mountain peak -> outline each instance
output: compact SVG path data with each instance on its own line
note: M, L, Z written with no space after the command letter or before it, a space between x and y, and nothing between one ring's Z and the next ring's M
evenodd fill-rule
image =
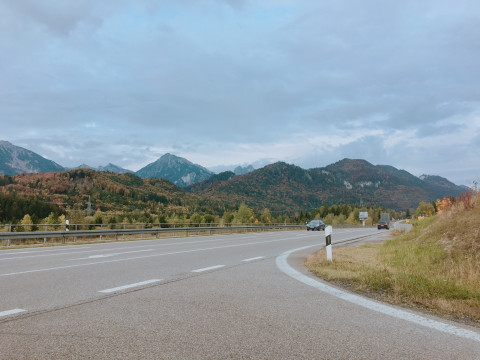
M214 174L202 166L193 163L184 158L173 155L174 154L167 153L154 162L137 171L138 176L146 178L163 178L168 180L179 186L184 187L200 181L205 180Z
M232 171L237 175L242 175L246 174L255 170L255 169L252 165L244 166L239 165Z
M96 169L99 171L103 171L121 174L126 173L132 173L132 171L127 169L125 169L114 164L110 163L109 163L105 166L100 166Z
M0 141L0 174L11 175L15 175L23 173L40 173L60 171L64 170L64 168L56 163L41 156L31 151L18 146L16 146L7 141Z
M8 141L0 140L0 146L3 147L12 147L13 145L9 142Z

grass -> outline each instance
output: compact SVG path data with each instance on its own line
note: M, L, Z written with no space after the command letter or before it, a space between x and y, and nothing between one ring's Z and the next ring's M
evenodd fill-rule
M334 248L334 262L327 262L324 250L308 257L306 261L307 268L322 278L346 286L352 290L365 293L388 302L419 307L430 310L434 313L469 319L480 326L480 200L472 210L465 210L461 203L451 210L415 223L411 232L400 234L382 244L365 245L352 247Z

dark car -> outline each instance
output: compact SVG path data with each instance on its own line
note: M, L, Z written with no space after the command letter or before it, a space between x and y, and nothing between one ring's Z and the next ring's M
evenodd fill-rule
M379 230L381 229L385 229L389 230L389 226L387 222L383 221L380 221L377 226Z
M313 230L312 231L318 230L316 231L325 230L325 225L323 221L321 220L311 220L306 226L307 231Z

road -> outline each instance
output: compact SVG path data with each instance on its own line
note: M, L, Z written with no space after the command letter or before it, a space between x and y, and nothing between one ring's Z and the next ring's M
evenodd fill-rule
M28 249L0 251L0 359L328 359L480 359L480 329L451 322L413 311L385 305L340 290L316 279L303 268L303 261L307 255L324 246L323 232L285 231L279 232L252 233ZM386 237L388 232L368 229L334 229L332 241L334 258L335 248L342 241L368 236L363 241L377 241Z

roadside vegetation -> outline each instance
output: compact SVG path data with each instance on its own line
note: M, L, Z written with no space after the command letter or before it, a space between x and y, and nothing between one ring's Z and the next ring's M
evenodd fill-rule
M302 210L291 213L279 212L271 212L267 207L259 212L243 203L239 204L237 208L214 212L203 211L199 209L179 207L160 210L153 206L156 211L149 209L126 211L101 211L98 207L95 211L91 208L84 209L80 207L64 207L39 201L35 202L30 199L14 194L5 195L0 192L0 231L13 231L60 230L64 228L67 219L72 224L83 224L77 228L81 230L98 228L100 226L112 228L118 228L123 225L136 224L159 224L163 227L173 227L178 225L191 226L200 226L214 224L221 226L258 223L269 224L304 224L313 219L321 219L328 225L360 225L359 211L369 212L369 219L365 225L370 226L375 225L383 212L388 212L392 218L398 218L406 215L396 211L374 206L365 206L359 207L347 204L335 205L324 205L311 211Z
M421 207L430 206L437 211L436 215L429 216L414 222L413 230L406 233L399 233L392 239L380 244L335 248L333 252L333 262L326 261L326 256L324 250L311 256L305 261L308 269L323 279L337 283L359 292L393 303L424 308L434 313L471 320L480 325L480 197L478 193L473 196L468 194L456 199L446 198L433 204L421 204ZM424 209L420 209L417 213L429 213Z

